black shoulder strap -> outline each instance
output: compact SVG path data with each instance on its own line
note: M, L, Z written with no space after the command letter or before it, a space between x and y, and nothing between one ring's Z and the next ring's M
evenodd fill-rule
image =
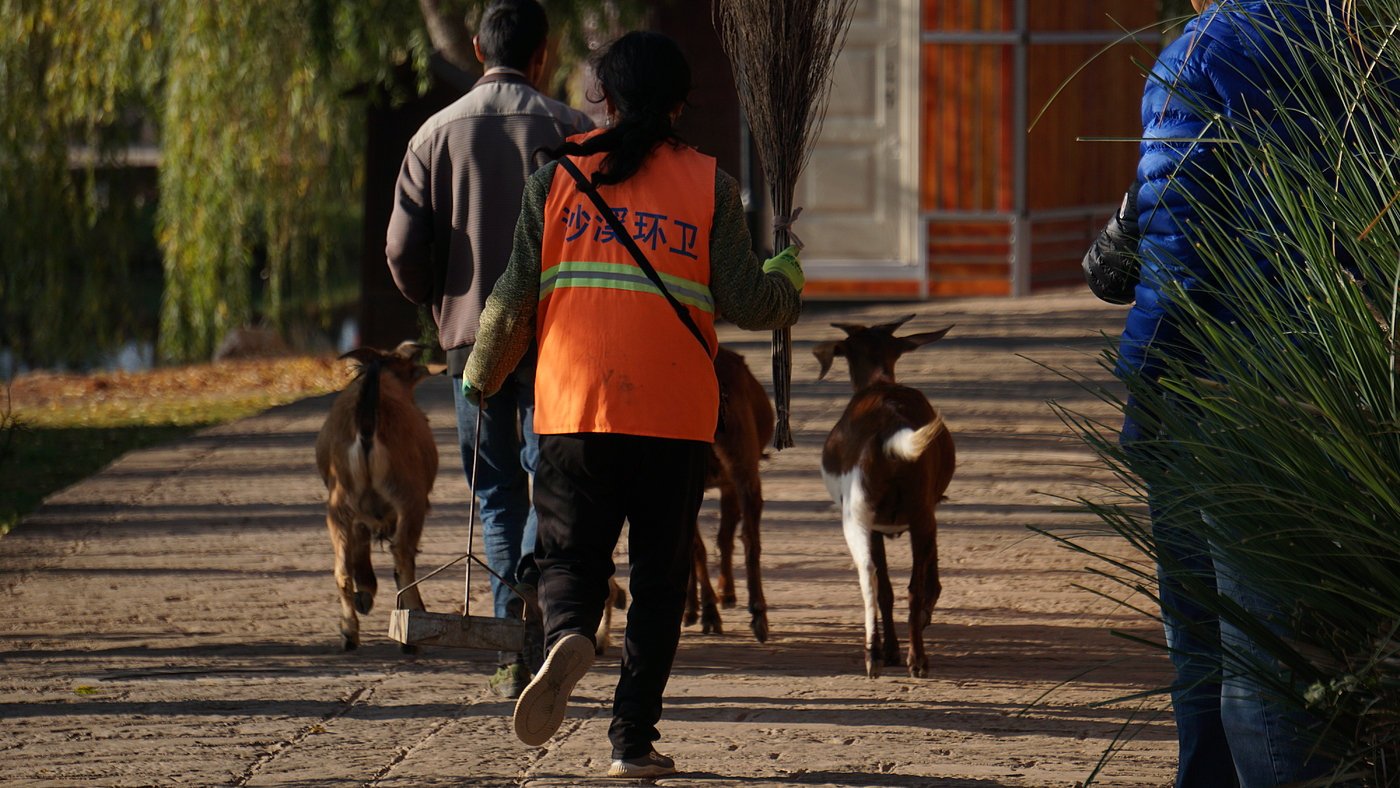
M580 190L590 198L602 216L608 223L614 234L633 256L638 265L669 302L678 316L699 342L708 356L713 356L706 340L689 312L668 290L659 275L622 224L610 206L606 203L593 185L566 155L558 159L559 164L574 178Z

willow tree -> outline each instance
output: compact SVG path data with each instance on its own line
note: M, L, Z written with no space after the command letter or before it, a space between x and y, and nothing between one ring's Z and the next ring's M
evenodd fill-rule
M401 101L391 75L407 61L423 76L432 51L468 72L479 67L471 53L469 20L477 19L485 0L0 0L0 181L0 344L30 363L81 360L82 353L130 338L137 329L131 303L134 257L153 234L164 272L159 324L160 355L173 361L206 357L225 332L254 318L253 278L265 278L265 316L276 320L291 294L328 302L332 270L352 260L361 200L364 105L350 95ZM546 1L566 69L587 51L590 30L637 21L642 0ZM98 174L122 171L124 152L141 131L153 132L159 148L159 207L152 226Z

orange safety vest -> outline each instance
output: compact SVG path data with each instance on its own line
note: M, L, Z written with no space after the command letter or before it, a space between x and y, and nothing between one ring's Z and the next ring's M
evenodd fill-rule
M696 339L563 167L556 168L545 207L537 329L539 354L536 379L534 428L538 434L615 433L713 442L720 398L712 359ZM713 328L714 304L710 289L710 238L714 207L715 160L692 149L662 143L628 181L598 189L677 300L686 307L712 350L719 346ZM600 166L605 154L571 159L587 177Z

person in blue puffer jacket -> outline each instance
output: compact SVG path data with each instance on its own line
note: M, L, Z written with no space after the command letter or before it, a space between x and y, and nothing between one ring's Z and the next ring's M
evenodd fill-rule
M1263 122L1281 131L1282 107L1305 122L1309 111L1332 102L1297 96L1298 74L1313 67L1307 47L1332 20L1340 0L1191 0L1200 15L1187 24L1184 34L1162 52L1145 87L1142 105L1143 137L1137 175L1140 277L1119 347L1118 377L1154 381L1167 367L1163 355L1182 360L1209 376L1209 360L1185 341L1172 299L1185 296L1215 316L1230 321L1229 307L1209 295L1215 284L1196 247L1210 241L1199 231L1217 205L1237 194L1267 194L1267 190L1230 189L1228 195L1222 184L1252 177L1249 171L1228 172L1235 151L1215 142L1228 124L1245 132ZM1172 502L1155 498L1149 489L1156 545L1173 561L1173 571L1159 570L1164 625L1177 677L1172 697L1179 738L1178 788L1264 788L1325 774L1327 765L1308 759L1309 742L1293 721L1245 678L1222 669L1221 639L1251 647L1240 632L1196 604L1184 593L1179 572L1183 570L1258 614L1268 615L1271 603L1257 598L1223 565L1218 572L1205 538L1189 528L1193 517L1162 516ZM1137 441L1164 437L1152 434L1154 419L1130 397L1121 441L1131 455ZM1230 206L1237 214L1242 206L1256 225L1288 232L1264 197L1252 204ZM1259 265L1267 275L1269 263L1261 253Z

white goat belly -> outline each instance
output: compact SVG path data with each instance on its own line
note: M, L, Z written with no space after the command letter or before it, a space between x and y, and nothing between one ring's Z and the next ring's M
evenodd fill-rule
M823 468L821 472L822 477L831 499L838 504L842 503L845 486L845 475L835 474L837 475L830 474Z
M902 534L909 530L909 524L872 524L872 529L881 533L886 534L897 535Z

